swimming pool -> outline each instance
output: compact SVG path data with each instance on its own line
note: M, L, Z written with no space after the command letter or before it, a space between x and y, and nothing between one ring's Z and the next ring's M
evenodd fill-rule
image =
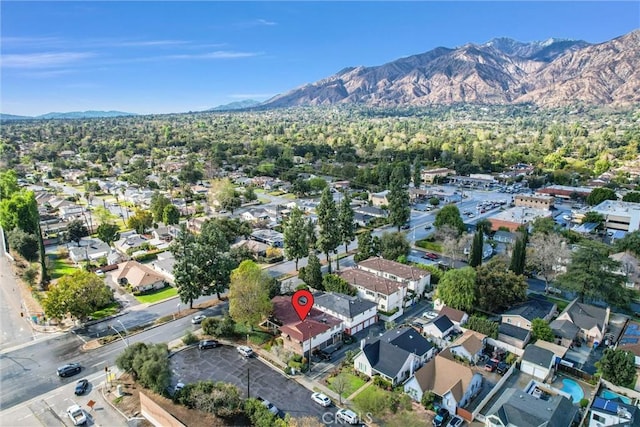
M631 403L631 399L625 396L623 396L612 391L605 389L600 393L600 397L601 397L608 400L619 399L624 403L630 405Z
M563 383L562 390L563 391L570 394L573 399L573 403L577 403L584 398L584 393L580 385L575 381L571 379L563 379L562 382Z

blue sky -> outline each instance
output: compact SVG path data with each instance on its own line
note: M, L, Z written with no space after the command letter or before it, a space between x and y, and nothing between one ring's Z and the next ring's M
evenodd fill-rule
M348 66L374 66L440 46L455 47L469 42L480 43L503 36L522 41L544 40L550 37L581 39L596 44L640 28L640 1L614 2L417 2L214 2L21 2L1 1L1 63L0 112L32 116L53 111L116 110L140 113L162 113L196 111L244 99L264 100L274 95L331 75Z

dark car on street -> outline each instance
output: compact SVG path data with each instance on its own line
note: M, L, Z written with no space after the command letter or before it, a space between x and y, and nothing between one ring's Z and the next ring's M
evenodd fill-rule
M446 426L446 423L450 416L450 415L449 411L445 408L439 408L432 422L434 427L441 427Z
M216 340L202 340L201 342L200 340L198 347L200 350L205 349L215 348L219 346L220 345L218 341Z
M89 383L87 379L82 379L77 382L75 389L75 394L77 395L81 395L85 393L88 387Z
M501 375L503 375L509 370L510 366L508 363L504 362L499 362L496 368L496 372Z
M76 363L72 363L61 366L57 370L57 375L60 377L66 377L77 374L81 371L81 368L80 364Z

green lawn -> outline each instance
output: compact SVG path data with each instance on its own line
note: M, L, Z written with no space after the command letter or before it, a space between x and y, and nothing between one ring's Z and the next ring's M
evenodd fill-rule
M236 334L242 339L246 340L248 334L249 342L256 345L262 345L272 339L273 335L270 334L261 330L256 330L250 331L245 325L241 324L235 324L235 330Z
M416 242L416 246L429 250L431 250L437 252L442 253L442 246L440 243L427 241L428 240L419 240Z
M177 288L169 286L154 292L143 295L138 295L134 297L141 303L152 303L167 299L176 296L178 293Z
M78 268L65 259L61 259L56 255L53 256L49 256L51 263L51 270L50 272L52 279L56 279L66 275L72 274Z
M92 319L101 319L115 314L118 313L120 308L118 303L117 302L113 302L113 303L106 307L91 314Z
M553 297L547 295L546 298L547 300L556 304L558 312L562 312L566 307L569 303L569 301Z
M348 384L342 394L345 399L365 384L365 381L357 376L348 372L344 371L340 375L344 376L348 379ZM332 384L336 377L333 377L328 379L329 386L328 387L334 391L335 391Z
M366 413L371 413L375 416L379 416L385 413L387 409L389 399L392 393L381 389L373 384L366 388L353 399L353 402L359 411Z

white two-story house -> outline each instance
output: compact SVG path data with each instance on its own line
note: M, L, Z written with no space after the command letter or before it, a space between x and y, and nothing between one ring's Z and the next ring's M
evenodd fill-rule
M406 284L409 290L420 297L424 292L430 288L430 272L404 264L378 257L375 257L359 262L357 266L360 269L384 278Z
M376 303L360 298L337 293L330 292L328 293L318 293L314 295L314 308L339 319L343 322L344 333L351 335L354 334L376 323L378 319Z
M376 303L380 315L386 320L391 320L403 314L404 300L407 295L407 285L401 282L393 281L363 270L356 268L350 268L336 273L343 279L356 288L358 297Z

